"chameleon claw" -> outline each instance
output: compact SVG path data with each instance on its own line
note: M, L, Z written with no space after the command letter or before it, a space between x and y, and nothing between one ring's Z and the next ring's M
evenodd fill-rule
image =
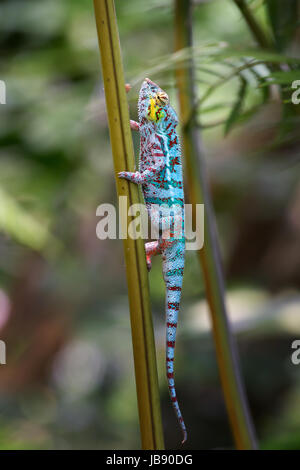
M149 273L151 270L152 264L150 255L149 257L147 256L146 255L146 259L147 269Z

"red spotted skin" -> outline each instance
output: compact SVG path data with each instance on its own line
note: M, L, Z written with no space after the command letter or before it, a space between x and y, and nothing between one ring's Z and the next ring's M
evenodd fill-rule
M145 79L140 90L138 106L139 112L139 123L131 122L131 128L140 131L140 150L139 171L133 173L124 171L117 175L137 184L141 184L145 202L148 211L152 226L156 228L159 235L157 240L145 244L146 257L148 269L151 270L151 258L158 254L162 255L164 280L166 287L166 303L165 307L166 319L166 371L170 396L183 436L182 444L186 441L187 437L186 427L180 410L175 389L174 374L174 354L178 317L181 295L184 265L185 251L184 222L184 195L180 146L176 128L178 122L176 113L170 105L166 93L157 85L149 79Z

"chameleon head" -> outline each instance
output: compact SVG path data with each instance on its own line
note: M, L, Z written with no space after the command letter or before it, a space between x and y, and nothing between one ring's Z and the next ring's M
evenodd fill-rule
M139 110L139 116L140 122L148 120L147 121L151 122L159 127L163 126L165 122L174 121L175 126L177 123L177 117L175 112L172 108L169 103L169 98L166 92L163 90L155 83L148 78L145 78L140 90L138 106Z

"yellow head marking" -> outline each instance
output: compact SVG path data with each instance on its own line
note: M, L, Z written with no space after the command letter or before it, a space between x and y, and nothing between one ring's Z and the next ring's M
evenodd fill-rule
M154 98L150 98L150 102L148 114L149 119L152 120L156 121L156 115L157 107L156 102Z
M150 98L150 103L148 111L148 119L157 122L164 116L164 113L161 107L164 106L163 102L158 99L158 95L160 94L157 94L155 98Z

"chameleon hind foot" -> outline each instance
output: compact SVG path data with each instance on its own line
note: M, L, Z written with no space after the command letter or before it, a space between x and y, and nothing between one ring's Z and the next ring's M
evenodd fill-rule
M151 256L148 256L147 254L146 259L147 269L149 273L151 270L152 264L151 260Z
M147 268L149 272L150 272L152 264L152 256L154 256L160 253L159 242L157 241L153 241L155 242L149 242L145 244L146 258Z

